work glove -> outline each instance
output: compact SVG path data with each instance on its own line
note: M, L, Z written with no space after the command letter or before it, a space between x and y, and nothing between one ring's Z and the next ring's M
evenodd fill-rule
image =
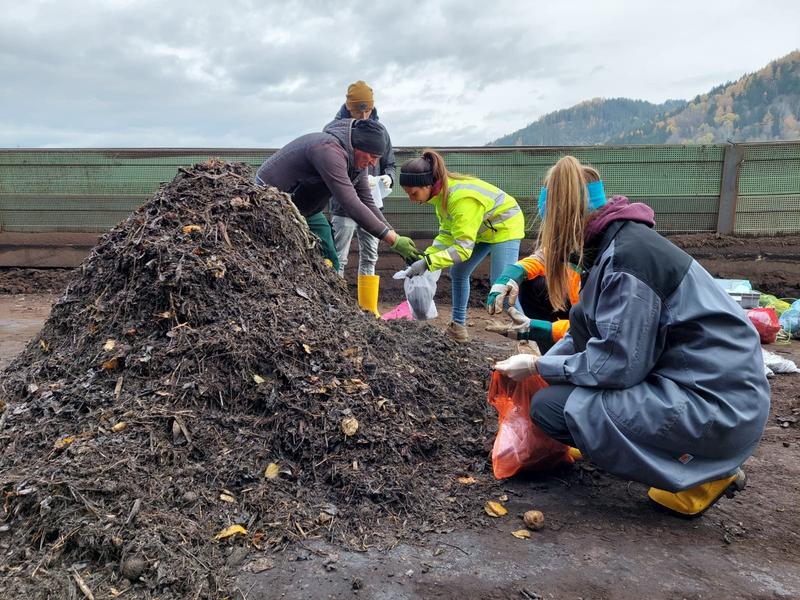
M388 175L384 174L377 177L380 179L384 185L387 190L391 189L393 183L391 177Z
M495 364L494 369L504 375L516 381L521 381L529 377L538 373L537 366L538 357L531 354L517 354Z
M424 257L412 263L406 270L406 277L421 275L429 270L429 264L427 260L427 257L423 256Z
M519 284L527 278L527 274L523 268L517 264L513 264L507 266L492 286L486 304L489 314L498 314L502 313L506 299L509 306L516 304L519 293Z
M552 323L548 321L527 318L524 314L517 310L514 306L509 306L508 313L512 320L511 324L505 323L500 323L487 325L486 330L504 335L512 339L521 340L532 340L541 344L552 345L553 341Z
M391 249L397 253L409 264L420 257L421 253L416 248L413 240L409 237L397 235L395 241L390 245Z
M378 177L373 176L371 175L366 176L368 180L368 184L370 188L374 188L377 186L378 182Z

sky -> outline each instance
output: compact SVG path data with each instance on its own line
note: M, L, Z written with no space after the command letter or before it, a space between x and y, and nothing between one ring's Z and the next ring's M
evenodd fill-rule
M650 0L428 1L216 0L84 0L38 1L0 0L0 148L66 147L71 148L146 147L277 148L300 135L321 129L341 107L349 84L361 78L373 88L377 110L395 146L479 146L521 128L545 114L597 97L626 97L659 103L669 99L689 99L719 84L735 80L800 47L800 2L796 0Z

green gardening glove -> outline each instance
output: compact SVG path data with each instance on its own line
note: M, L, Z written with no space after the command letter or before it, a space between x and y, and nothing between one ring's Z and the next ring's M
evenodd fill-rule
M503 312L504 302L507 298L509 307L515 305L519 294L519 284L527 279L527 273L519 264L511 264L506 267L492 286L486 304L489 314L499 314Z
M391 249L400 255L406 262L408 264L421 257L421 253L416 249L414 241L408 237L397 235L395 241L390 245Z
M530 319L530 329L522 336L518 339L524 339L536 341L540 346L545 345L548 347L553 344L552 322L535 319Z
M535 319L530 319L513 306L508 307L508 315L512 318L512 323L494 323L487 326L485 330L497 333L516 340L532 340L545 345L549 348L553 344L552 333L552 324L547 321Z

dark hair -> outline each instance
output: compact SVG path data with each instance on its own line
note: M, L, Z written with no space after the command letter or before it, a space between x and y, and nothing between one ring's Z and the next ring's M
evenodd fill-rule
M443 157L436 151L429 149L425 149L421 157L409 160L402 165L399 180L401 186L417 187L431 186L442 180L442 211L447 212L448 187L446 179L463 179L468 177L459 173L448 171Z

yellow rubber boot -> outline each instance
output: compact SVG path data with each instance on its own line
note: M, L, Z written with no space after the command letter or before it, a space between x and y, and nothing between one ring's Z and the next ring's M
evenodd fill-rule
M376 275L358 275L358 304L363 309L373 313L376 317L380 317L377 307L379 292L379 286L380 276Z
M669 492L651 487L647 494L652 501L671 512L683 517L695 517L699 516L714 504L724 494L731 496L745 487L747 477L740 468L734 475L721 479L709 482L675 493Z

